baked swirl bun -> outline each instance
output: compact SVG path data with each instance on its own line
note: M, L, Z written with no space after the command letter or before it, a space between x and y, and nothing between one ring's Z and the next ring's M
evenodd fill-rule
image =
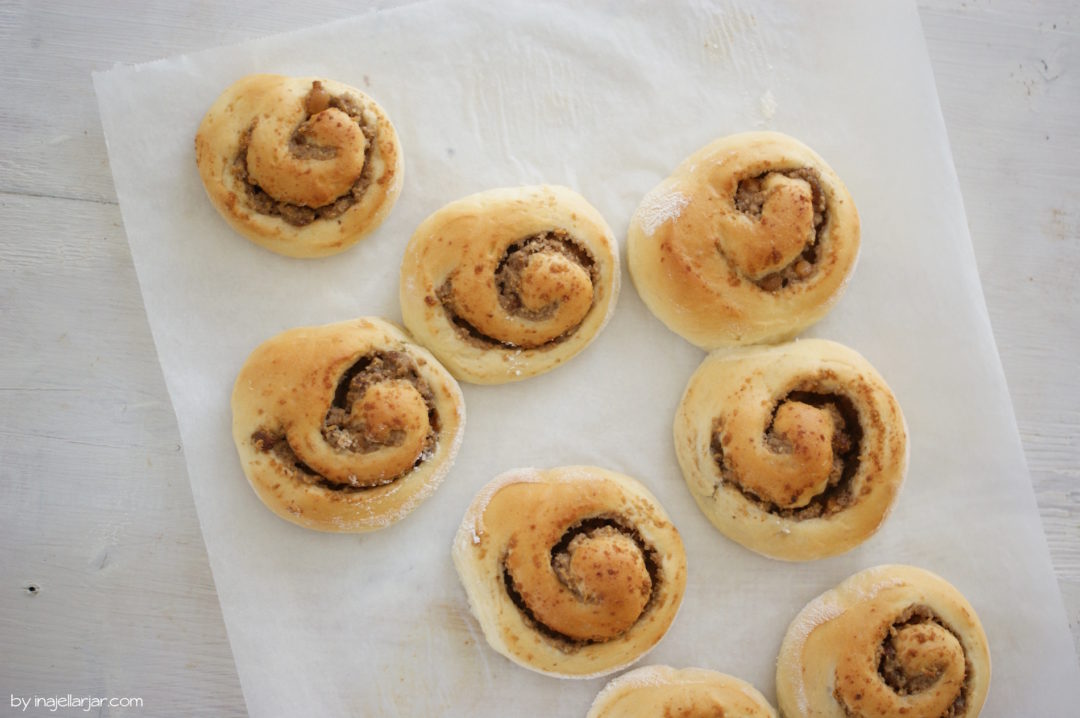
M898 403L883 379L859 353L837 343L816 338L773 347L755 347L716 352L707 357L690 379L676 413L674 435L677 456L688 487L705 515L726 536L759 553L784 560L809 560L837 554L856 546L875 532L887 516L905 476L908 456L906 425Z
M857 259L860 238L859 217L846 187L820 156L793 138L772 131L737 134L714 141L688 158L667 178L645 196L631 221L628 237L628 263L636 288L651 311L675 332L702 348L780 341L791 337L822 318L840 295Z
M571 466L546 470L516 469L499 476L482 489L469 507L453 544L453 560L486 639L495 650L524 667L550 675L585 678L607 674L638 660L664 636L678 611L686 586L686 560L681 538L658 502L640 483L624 475L590 466Z
M245 474L260 499L279 516L304 527L329 532L363 532L379 529L401 519L435 490L451 466L461 440L465 418L463 398L456 382L426 350L409 342L401 331L380 319L367 318L315 327L292 329L263 342L248 358L236 381L232 397L233 435Z
M792 622L781 645L777 666L777 691L780 709L785 718L975 718L981 711L989 686L991 670L987 639L975 611L962 594L942 578L922 569L908 566L888 565L861 571L809 603Z
M341 252L375 229L391 210L402 188L403 158L397 135L384 110L363 92L347 85L327 79L285 77L276 75L250 75L232 84L214 103L200 124L195 140L196 160L205 189L213 205L235 230L258 245L290 257L317 257Z
M698 668L675 669L662 665L654 665L633 670L614 679L597 695L586 718L655 718L660 716L676 718L777 718L777 712L752 685L737 678L715 671Z
M426 346L461 380L483 384L505 383L544 373L582 351L600 331L614 309L620 282L618 251L611 231L599 213L574 191L557 185L488 190L450 203L426 219L415 232L407 248L401 269L400 296L404 323L417 340Z

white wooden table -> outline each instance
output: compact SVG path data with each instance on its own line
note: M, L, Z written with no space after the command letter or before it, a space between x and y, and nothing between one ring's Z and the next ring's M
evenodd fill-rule
M244 715L244 706L194 510L176 425L160 373L115 197L89 72L120 62L135 63L315 24L357 12L357 3L317 0L265 10L248 0L218 5L198 2L116 2L101 8L69 1L0 4L0 434L0 708L10 695L142 697L141 710L103 710L99 715ZM964 197L985 296L1013 401L1026 456L1074 639L1080 645L1080 295L1080 6L1073 0L921 0L922 20Z

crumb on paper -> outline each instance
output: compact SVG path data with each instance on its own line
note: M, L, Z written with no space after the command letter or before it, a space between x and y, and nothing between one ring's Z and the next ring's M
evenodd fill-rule
M764 119L771 120L775 115L777 108L777 102L771 90L767 90L761 96L759 100L759 109L761 114Z

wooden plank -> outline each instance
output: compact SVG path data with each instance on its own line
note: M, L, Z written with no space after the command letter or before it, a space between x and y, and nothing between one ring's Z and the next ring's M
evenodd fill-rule
M0 631L5 658L0 664L0 682L16 695L134 696L144 699L145 715L242 715L242 700L195 513L172 410L162 381L116 205L2 194L0 202L6 237L19 240L0 242L0 337L0 403L0 519L8 549L0 555Z

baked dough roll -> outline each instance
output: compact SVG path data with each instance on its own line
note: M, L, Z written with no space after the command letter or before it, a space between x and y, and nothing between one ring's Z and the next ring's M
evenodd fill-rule
M861 355L839 343L810 339L773 347L754 347L715 352L706 358L689 381L675 416L674 437L677 455L686 483L702 511L723 534L758 553L784 560L810 560L845 552L870 537L887 517L905 476L908 457L906 425L899 405L885 381Z
M777 718L777 713L760 692L747 682L719 672L698 668L675 669L661 664L633 670L614 679L597 695L586 718L655 718L660 716L686 718Z
M457 378L474 383L495 384L519 380L551 370L583 350L599 332L614 310L620 282L618 250L612 232L600 214L573 190L555 185L488 190L450 203L426 219L415 232L407 248L401 269L400 296L405 326L446 365Z
M492 648L522 666L548 675L583 678L605 675L635 662L663 638L675 617L686 588L686 557L679 533L655 498L638 482L626 476L591 466L570 466L546 470L516 469L501 475L484 487L472 502L457 533L451 553L471 608Z
M232 395L233 436L245 474L260 499L280 517L304 527L329 532L364 532L379 529L403 518L436 489L454 461L466 421L463 398L455 379L424 349L410 342L399 329L380 319L364 318L351 321L289 330L264 342L250 355L237 378Z
M343 251L380 225L395 203L403 182L403 154L397 135L384 110L363 92L334 80L251 74L234 83L215 101L199 126L195 141L196 160L205 189L215 208L239 234L272 251L292 257L318 257Z
M780 711L787 718L972 718L980 713L989 687L991 668L987 639L975 611L961 593L942 578L917 567L888 565L864 570L810 602L792 622L781 645L777 666L777 691Z
M821 157L795 139L775 132L751 132L718 139L692 155L643 199L631 221L628 237L629 268L637 290L651 311L672 330L702 348L781 341L792 337L822 318L840 296L857 259L860 239L859 220L855 205L843 183Z

